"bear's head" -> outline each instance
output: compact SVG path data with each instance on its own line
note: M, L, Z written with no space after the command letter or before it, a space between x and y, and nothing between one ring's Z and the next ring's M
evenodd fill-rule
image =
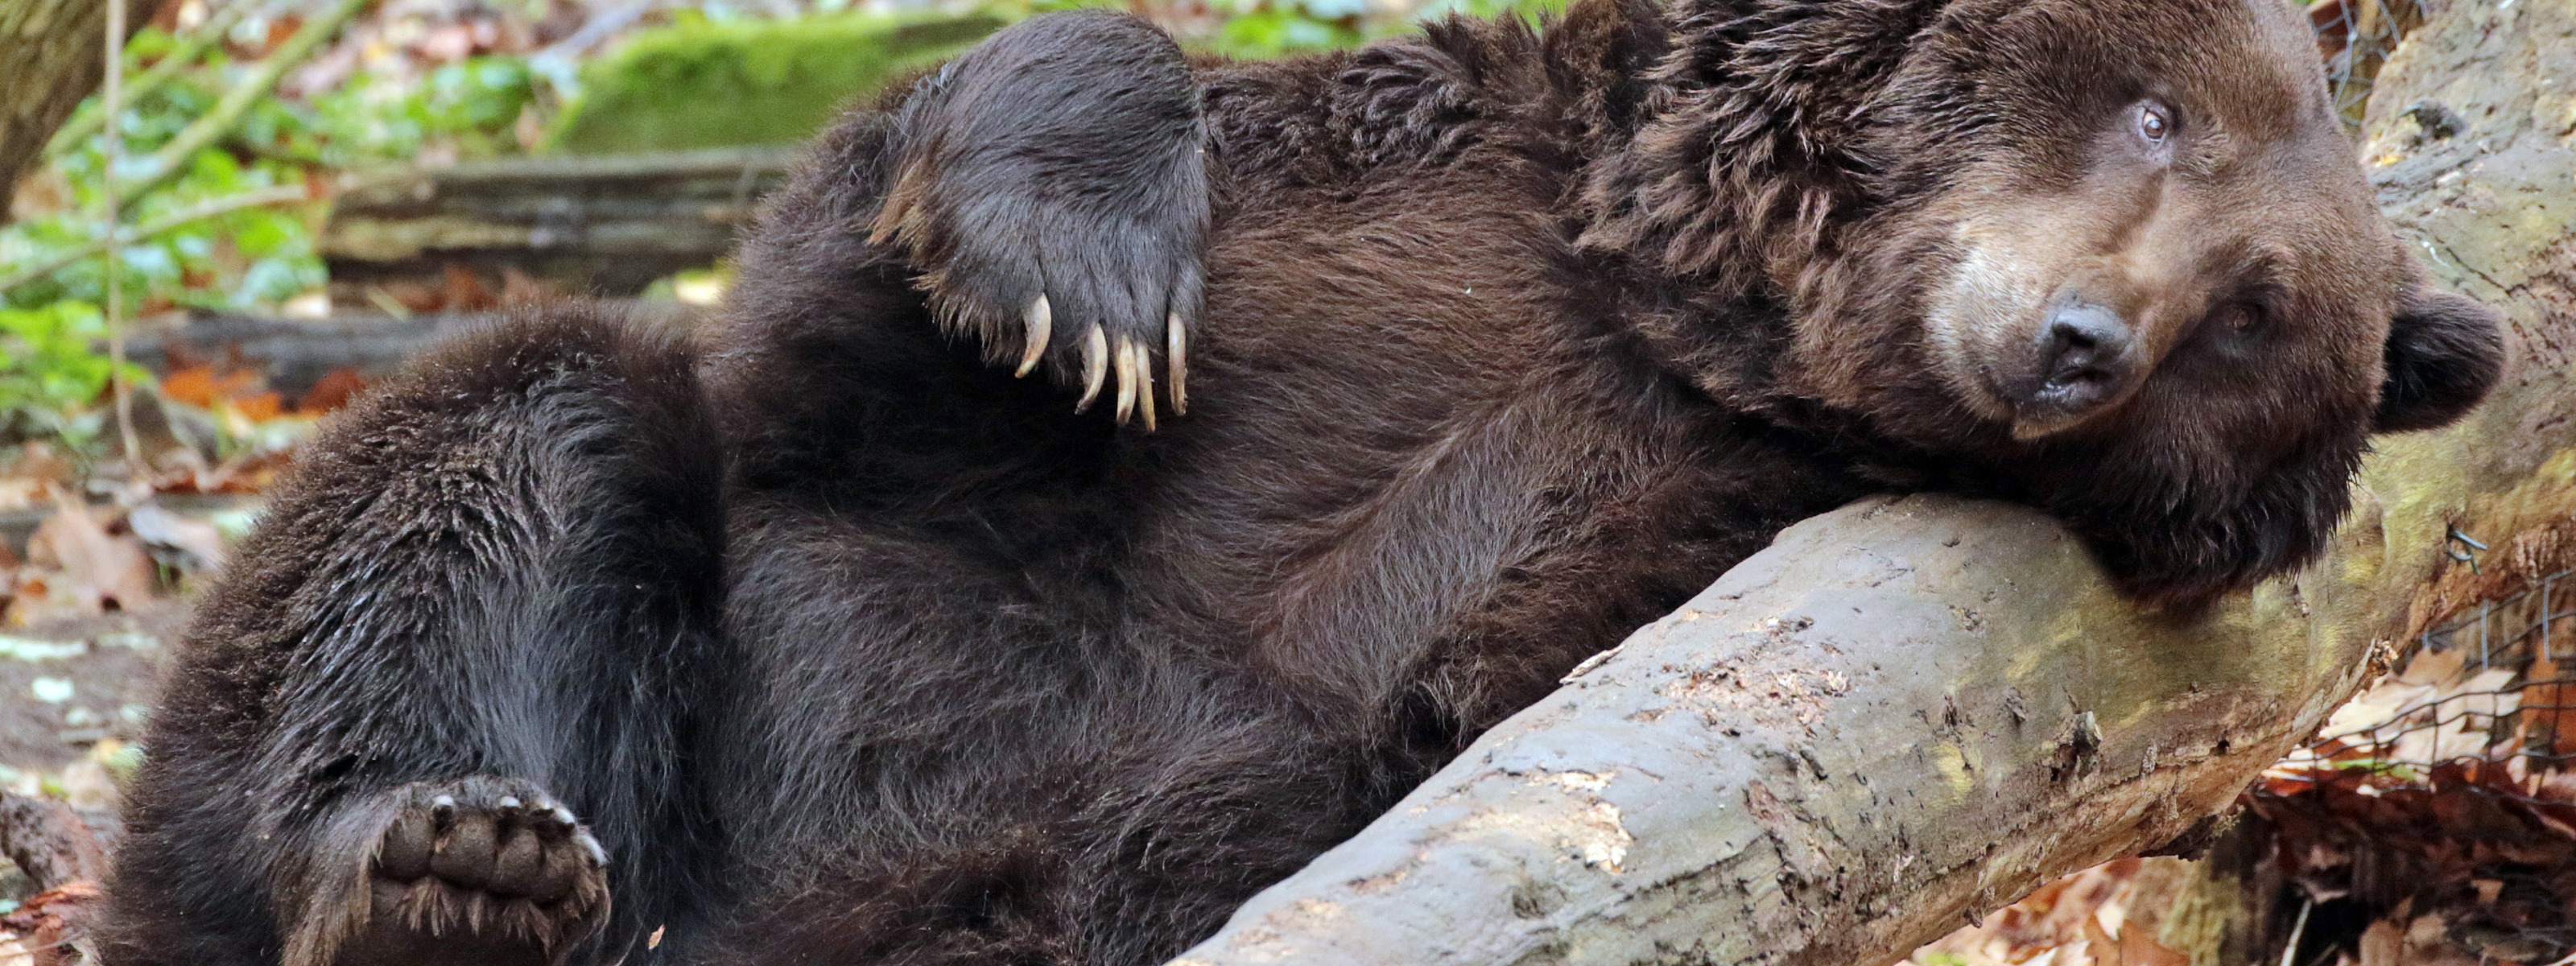
M1619 248L1711 301L1757 295L1787 306L1786 352L1752 376L1726 351L1718 312L1701 332L1649 333L1684 346L1675 357L1713 390L1817 406L1923 455L1973 466L2066 519L2133 594L2183 601L2242 586L2313 559L2343 512L2367 434L2442 426L2475 404L2499 375L2502 351L2495 317L2469 300L2433 289L2381 216L2331 104L2310 30L2284 0L1714 0L1689 6L1674 24L1672 52L1651 72L1650 114L1624 152L1601 165L1587 189L1593 220L1587 244Z

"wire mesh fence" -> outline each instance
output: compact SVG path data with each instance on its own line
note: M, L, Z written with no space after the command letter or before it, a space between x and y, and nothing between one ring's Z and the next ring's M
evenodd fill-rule
M2423 634L2405 669L2354 700L2331 719L2317 739L2276 766L2269 775L2272 791L2293 794L2302 785L2326 783L2383 788L2465 781L2496 791L2567 801L2576 800L2576 683L2576 570L2558 572L2509 597L2486 602L2450 624Z
M2379 68L2409 30L2422 21L2424 12L2419 0L2312 0L2306 7L2326 67L2329 89L2338 113L2349 128L2358 129Z

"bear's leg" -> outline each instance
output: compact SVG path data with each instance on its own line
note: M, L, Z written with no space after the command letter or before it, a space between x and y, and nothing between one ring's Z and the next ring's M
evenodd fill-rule
M1057 382L1078 391L1077 412L1107 393L1119 421L1155 422L1157 367L1173 410L1185 409L1189 329L1201 306L1204 256L1213 208L1197 82L1184 55L1168 35L1139 17L1082 10L1037 17L1000 32L912 88L892 114L890 182L867 234L875 241L896 240L907 249L944 327L980 338L988 360L1026 376L1043 365Z
M714 617L722 587L721 457L683 343L567 305L449 342L327 425L204 602L181 647L126 806L130 835L117 858L104 937L112 963L198 966L607 962L641 949L659 926L684 931L710 895L720 844L705 799L708 721L729 692Z

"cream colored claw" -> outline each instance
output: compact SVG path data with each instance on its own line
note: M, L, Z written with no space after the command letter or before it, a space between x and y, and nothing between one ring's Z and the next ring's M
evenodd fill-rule
M1107 372L1108 350L1105 334L1099 325L1093 324L1088 328L1082 348L1082 360L1085 389L1075 408L1076 413L1085 412L1101 392Z
M1130 352L1134 360L1133 366L1138 376L1136 394L1137 406L1143 428L1148 431L1156 430L1156 405L1154 392L1150 350L1143 341L1129 342Z
M1188 330L1177 312L1173 312L1168 316L1166 334L1167 348L1168 389L1173 409L1176 415L1186 414L1187 402L1185 385Z
M1025 377L1032 372L1041 360L1051 337L1052 319L1051 306L1047 297L1041 292L1025 313L1026 342L1023 355L1015 372L1015 377Z
M1122 336L1116 341L1113 351L1113 360L1117 377L1115 416L1117 422L1123 425L1130 419L1135 407L1139 377L1137 343Z

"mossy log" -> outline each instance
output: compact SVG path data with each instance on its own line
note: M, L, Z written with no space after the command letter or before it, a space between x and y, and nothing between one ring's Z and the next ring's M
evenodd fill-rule
M2030 510L1935 496L1873 499L1795 526L1682 609L1575 672L1561 691L1503 724L1360 835L1246 904L1223 930L1175 963L1216 964L1884 963L2064 873L2187 837L2349 696L2403 641L2458 607L2569 562L2576 483L2576 137L2576 0L2462 0L2436 15L2383 71L2364 149L2390 214L2446 283L2495 305L2510 319L2511 370L2490 403L2450 430L2382 439L2356 485L2356 506L2323 562L2197 613L2146 612L2112 593L2082 549L2057 524ZM2444 552L2454 526L2499 548L2474 574Z
M548 136L547 150L581 155L802 143L830 122L844 104L910 72L955 55L1004 24L991 15L948 16L849 14L778 21L690 22L641 33L581 69L581 96Z

